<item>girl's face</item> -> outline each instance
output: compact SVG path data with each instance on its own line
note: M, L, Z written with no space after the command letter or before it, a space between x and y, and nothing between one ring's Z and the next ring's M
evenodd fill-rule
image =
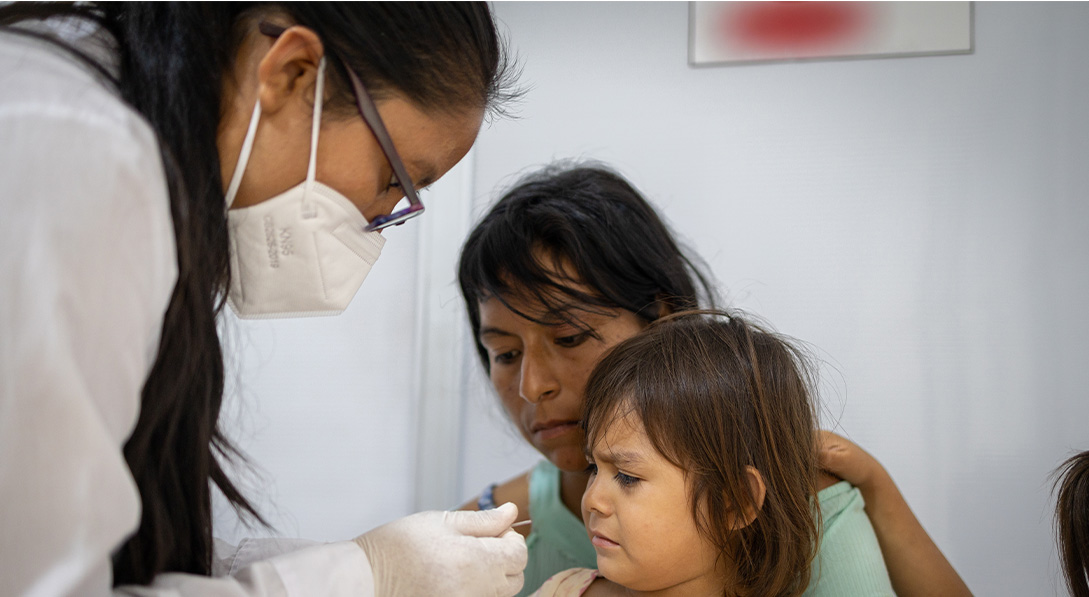
M620 585L636 591L663 591L662 595L721 595L725 585L724 565L717 559L718 549L699 533L692 515L689 488L684 471L671 463L654 448L646 434L641 420L634 414L611 421L591 449L591 467L593 471L582 501L582 514L597 555L597 564L603 576Z
M584 399L583 391L590 372L605 353L614 345L634 335L644 327L642 320L631 312L620 310L607 314L579 312L579 317L590 329L582 329L560 322L550 325L533 322L518 315L495 297L480 303L481 326L479 340L487 352L490 365L490 379L508 414L525 439L561 470L575 473L585 469L584 435L579 426ZM532 314L541 310L537 304L510 299L512 306L519 311Z

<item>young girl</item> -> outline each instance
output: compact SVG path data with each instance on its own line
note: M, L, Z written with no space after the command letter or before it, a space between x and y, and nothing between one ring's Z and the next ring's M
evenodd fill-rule
M707 311L682 313L662 319L612 350L591 373L586 389L583 421L592 475L582 500L582 515L597 556L597 570L577 569L558 574L542 586L539 596L646 594L695 596L750 595L801 595L808 585L822 523L811 498L817 495L816 419L810 372L804 353L785 340L733 314ZM876 584L866 594L891 594L891 587ZM824 510L825 525L839 513Z

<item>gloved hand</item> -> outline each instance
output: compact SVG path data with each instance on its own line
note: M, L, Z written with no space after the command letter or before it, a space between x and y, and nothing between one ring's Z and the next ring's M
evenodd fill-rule
M422 596L510 597L520 591L524 582L523 573L528 557L524 537L510 528L517 516L517 506L509 503L488 511L422 512L386 524L354 539L366 553L374 574L376 597Z

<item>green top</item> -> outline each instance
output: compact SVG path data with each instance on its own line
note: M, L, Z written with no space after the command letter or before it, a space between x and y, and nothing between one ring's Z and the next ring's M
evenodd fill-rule
M822 542L812 568L810 585L804 593L806 597L858 596L875 597L895 596L873 528L864 510L864 501L858 489L843 481L818 492L823 521ZM596 555L582 521L566 509L560 498L560 470L546 460L542 460L532 471L529 483L530 517L533 521L532 530L526 541L530 559L525 570L525 585L517 597L524 597L534 592L552 575L571 568L596 568Z
M534 592L550 577L558 572L572 568L587 567L596 568L596 554L582 520L576 517L565 507L560 497L560 470L547 460L542 460L532 471L529 482L529 512L533 528L525 541L530 555L524 574L525 585L517 597L524 597Z
M844 480L820 491L818 495L823 520L821 545L811 568L810 584L803 595L811 597L822 596L895 596L877 539L871 523L864 510L864 501L859 490Z

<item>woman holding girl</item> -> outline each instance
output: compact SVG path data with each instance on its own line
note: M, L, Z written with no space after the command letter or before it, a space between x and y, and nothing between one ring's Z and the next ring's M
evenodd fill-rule
M530 557L523 594L529 594L554 573L570 568L593 568L596 556L581 517L581 499L590 477L585 456L585 437L581 428L586 381L592 369L611 348L666 314L714 305L714 292L707 279L684 253L648 202L622 177L604 168L558 166L530 175L506 193L480 221L464 245L459 267L459 280L480 359L506 411L518 430L545 458L529 472L487 489L464 508L485 509L510 500L533 521L531 529L515 529L526 534ZM816 566L820 581L808 587L809 594L880 594L889 590L889 579L858 490L841 484L832 475L817 473L816 494L826 512ZM876 462L845 440L838 444L841 469L870 479ZM892 559L901 560L915 551L894 541ZM964 585L941 557L956 582Z

